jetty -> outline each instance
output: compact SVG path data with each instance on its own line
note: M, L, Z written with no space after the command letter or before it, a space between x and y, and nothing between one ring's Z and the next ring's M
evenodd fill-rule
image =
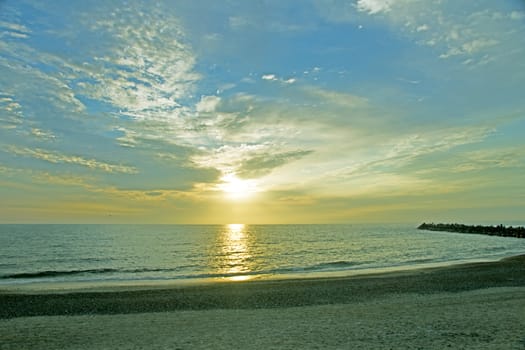
M481 234L494 236L498 236L520 238L525 238L525 227L520 226L516 227L500 225L493 226L471 225L460 224L454 223L448 224L440 223L436 224L432 223L423 223L416 228L421 230L438 231L442 231L460 233L477 234Z

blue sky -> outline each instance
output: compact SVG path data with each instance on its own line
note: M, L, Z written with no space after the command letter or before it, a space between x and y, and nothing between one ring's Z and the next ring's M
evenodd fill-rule
M60 1L46 2L1 0L0 6L0 222L289 223L332 222L417 222L421 221L510 222L523 220L525 205L525 98L525 4L521 1L478 1L474 2L405 0L217 1Z

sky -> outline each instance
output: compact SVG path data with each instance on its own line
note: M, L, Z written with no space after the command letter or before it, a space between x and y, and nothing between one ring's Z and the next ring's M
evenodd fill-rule
M421 0L272 0L74 1L0 0L0 223L172 223L205 224L349 223L426 222L509 223L525 219L525 2L516 0L493 1Z

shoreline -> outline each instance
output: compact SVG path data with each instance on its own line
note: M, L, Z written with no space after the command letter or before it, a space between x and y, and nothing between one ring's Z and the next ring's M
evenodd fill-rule
M30 316L57 315L114 314L125 314L187 310L232 309L254 309L308 306L332 304L344 304L368 301L391 295L407 294L414 293L424 295L447 292L460 292L499 287L525 287L525 255L518 255L491 262L475 262L436 267L341 277L321 277L313 278L253 280L236 282L228 281L220 281L201 284L142 285L43 291L29 290L22 291L0 290L0 319Z
M325 270L304 272L300 271L280 274L263 273L259 274L241 274L232 276L210 277L180 278L150 279L135 279L117 280L111 279L103 280L51 281L42 280L30 281L16 281L9 283L0 283L0 294L46 294L84 292L106 292L157 289L165 289L218 284L225 283L238 283L284 281L351 278L356 278L362 276L378 276L421 271L434 269L438 269L471 264L492 263L521 256L525 254L499 256L471 259L465 259L407 264L379 267L366 267L358 268Z

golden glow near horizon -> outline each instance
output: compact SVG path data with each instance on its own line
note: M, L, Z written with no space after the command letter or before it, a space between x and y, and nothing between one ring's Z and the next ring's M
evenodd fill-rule
M210 224L245 222L266 224L309 223L460 221L477 222L480 218L503 223L524 218L523 186L525 163L525 83L525 9L521 1L470 1L316 0L301 8L301 16L289 15L297 12L296 1L197 1L157 0L154 7L147 1L129 0L124 7L110 1L68 1L62 6L35 0L2 0L0 6L0 223L147 223Z

